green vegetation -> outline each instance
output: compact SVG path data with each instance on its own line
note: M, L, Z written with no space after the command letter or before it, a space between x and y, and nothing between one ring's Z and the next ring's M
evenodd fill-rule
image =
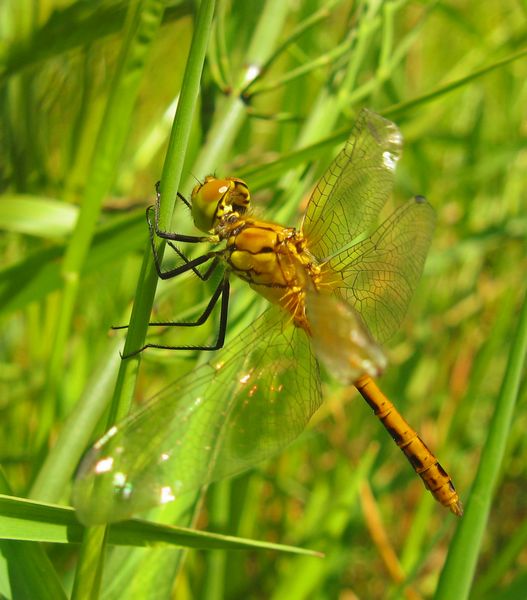
M87 2L7 0L0 5L0 265L0 598L264 598L465 599L525 598L525 505L527 397L520 385L527 341L526 293L527 243L525 120L527 97L526 5L509 0L500 3L321 0L217 0L185 1L140 0ZM203 309L217 280L204 283L190 276L156 285L143 210L153 202L155 181L162 179L162 226L192 233L189 213L175 197L178 190L188 197L195 180L211 172L246 178L260 216L295 226L313 185L350 131L355 116L364 105L395 121L406 137L394 199L396 205L417 193L426 195L437 211L437 227L424 274L403 326L388 347L390 362L381 387L432 448L452 476L467 509L460 520L435 503L354 389L344 389L325 376L325 402L306 433L281 455L234 480L215 483L204 497L190 496L146 516L150 522L81 529L68 506L76 465L91 443L130 408L208 359L203 353L149 352L121 363L124 333L109 333L111 326L131 322L126 352L142 345L153 301L155 320L190 320ZM246 285L233 282L227 345L265 305ZM163 334L164 343L202 343L216 335L217 318L201 329Z

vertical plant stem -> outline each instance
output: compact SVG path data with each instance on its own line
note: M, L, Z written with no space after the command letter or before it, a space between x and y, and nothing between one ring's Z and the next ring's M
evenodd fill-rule
M194 33L184 76L182 91L175 117L164 167L161 188L163 198L161 220L161 228L170 222L184 161L185 151L189 137L200 84L200 80L204 62L215 4L215 0L203 0L199 9ZM129 328L124 348L125 355L143 345L157 282L157 278L149 246L145 252ZM76 582L75 589L79 591L78 598L91 597L85 595L85 589L90 593L98 592L98 584L100 580L106 536L100 532L106 528L94 527L86 531L85 543L86 549L83 553L78 572L80 578L89 578L88 583ZM133 393L139 361L139 357L121 362L109 417L109 425L127 412ZM97 572L92 568L85 568L84 563L97 566Z
M64 352L78 291L81 272L95 229L103 199L111 187L130 126L132 114L149 50L160 27L164 6L163 0L141 0L131 4L128 10L123 45L107 104L98 135L91 166L91 176L87 183L77 224L65 257L62 271L65 284L63 294L63 308L57 329L48 382L49 400L52 405L52 395L62 369ZM104 526L86 530L75 580L73 598L98 598L101 579L106 533Z
M490 510L506 447L507 440L513 420L513 415L527 351L527 295L525 296L515 337L513 341L505 374L494 414L490 426L489 434L483 450L480 463L465 513L453 538L444 568L441 574L434 600L445 600L454 598L461 600L468 598Z
M108 528L104 526L86 528L84 534L75 579L71 596L72 600L96 600L99 596L102 577L104 554L101 550L105 549Z
M161 181L160 228L169 228L179 185L185 152L199 89L199 77L195 77L198 65L201 74L206 44L194 42L193 37L187 68L192 67L192 73L184 76L180 99ZM246 117L246 107L234 91L216 114L206 142L193 168L195 174L205 174L222 161L223 154L229 150ZM265 5L251 42L244 64L249 65L238 76L240 90L252 71L251 65L261 65L276 43L290 8L281 0L270 0ZM157 277L154 270L149 251L144 266L145 278L138 284L136 302L142 302L143 309L133 310L124 353L142 346L144 337L142 326L146 329ZM184 552L179 552L171 558L158 558L154 552L137 566L138 574L144 568L153 581L167 581L166 572L176 574L183 562ZM164 507L160 519L192 527L197 512L196 507L200 499L190 495L176 503ZM201 12L212 15L213 2L202 0L196 26L195 37L202 42L211 30L210 22L200 21ZM203 50L203 58L200 62L193 59L198 49ZM155 586L161 597L163 593L160 583ZM186 123L177 122L186 115ZM125 362L137 364L137 359ZM131 338L139 332L134 343ZM122 385L126 385L127 378L123 378ZM131 590L135 582L129 582ZM118 415L124 414L119 410Z
M268 0L264 5L263 10L249 46L244 63L247 67L237 75L237 81L234 82L235 88L220 110L216 113L212 126L207 135L207 141L197 158L193 168L195 173L201 175L205 174L222 162L222 155L229 150L245 120L247 114L246 107L239 95L252 79L259 73L262 66L272 54L273 50L278 42L286 17L291 9L288 3L281 0Z
M211 27L215 4L215 0L204 0L200 5L183 80L181 93L174 119L161 179L161 197L159 223L161 229L169 229L179 187L187 147L200 88L200 83ZM143 346L158 279L148 243L136 289L135 299L123 353L126 355ZM109 419L109 426L127 413L132 398L140 355L131 359L123 361L120 368ZM164 245L158 242L158 256L162 259Z

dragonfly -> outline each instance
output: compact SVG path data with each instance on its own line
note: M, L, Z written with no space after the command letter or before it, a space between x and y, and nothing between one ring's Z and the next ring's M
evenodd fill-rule
M115 522L177 499L181 494L244 471L283 449L302 433L322 401L320 365L345 385L354 384L435 498L457 516L462 514L462 504L448 473L375 382L387 365L381 345L396 331L404 317L423 268L435 225L435 213L425 197L415 195L375 229L379 214L392 192L396 165L402 151L402 136L396 124L365 108L359 114L348 141L317 184L309 200L299 228L287 227L252 216L250 190L244 181L235 177L219 178L208 176L194 187L190 202L179 196L189 206L195 226L206 235L190 236L158 229L159 191L155 206L146 210L158 276L167 279L191 271L206 280L220 267L224 273L202 315L192 323L163 323L159 325L198 326L207 320L218 302L220 306L218 339L210 346L180 346L176 349L219 350L208 363L179 378L126 419L109 430L90 450L79 467L72 498L79 519L86 524ZM227 326L230 276L238 276L269 301L271 306L239 335L224 346ZM156 235L165 239L183 260L177 267L164 272L154 245ZM211 242L211 250L191 260L174 243ZM175 348L158 344L147 344L137 352L149 347ZM204 273L197 267L209 263Z

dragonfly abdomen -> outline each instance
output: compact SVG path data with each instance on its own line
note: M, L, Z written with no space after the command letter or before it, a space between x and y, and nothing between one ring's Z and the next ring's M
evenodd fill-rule
M403 452L416 472L421 478L425 486L442 505L449 508L455 514L459 516L463 513L462 504L450 477L417 433L407 422L369 376L364 376L355 381L355 386L370 406L396 443Z

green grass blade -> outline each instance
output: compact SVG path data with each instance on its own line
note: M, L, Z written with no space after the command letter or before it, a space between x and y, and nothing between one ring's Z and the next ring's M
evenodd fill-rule
M55 328L53 350L50 357L43 401L46 411L42 419L36 442L37 449L43 443L57 408L57 391L62 373L66 347L78 294L82 271L96 228L103 200L111 188L130 126L134 107L149 50L160 24L164 3L160 0L147 0L130 5L125 36L118 64L95 145L91 167L92 176L87 179L78 219L65 254L62 269L64 284L59 318Z
M123 0L114 0L110 2L88 3L74 3L62 9L55 7L49 19L27 39L17 41L9 46L0 55L0 82L22 71L68 52L99 41L105 37L118 33L122 28L126 19L127 2ZM191 14L192 10L191 3L185 0L181 0L166 9L164 17L165 22Z
M160 229L169 229L185 158L185 151L188 143L198 96L201 76L207 47L215 1L207 0L200 7L183 80L182 89L173 124L161 181L162 200L160 207ZM137 288L134 305L124 349L125 356L143 346L157 283L157 276L148 244ZM125 415L128 409L131 398L130 392L133 388L132 381L135 376L136 366L130 373L130 378L126 375L127 365L137 364L139 357L134 360L122 364L112 410L109 421L111 425L116 419ZM159 243L158 254L162 258L163 245ZM121 395L121 390L127 390L126 398Z
M200 80L208 42L215 2L211 0L204 0L200 6L185 72L182 90L176 111L163 172L161 187L163 198L160 226L166 228L171 216L176 198L184 162L185 152L190 133L200 87ZM157 283L157 275L154 266L149 245L147 245L138 282L134 304L123 352L129 354L143 345ZM109 426L127 413L133 394L139 361L139 357L134 360L123 361L120 367L108 421ZM88 565L100 565L103 549L98 543L104 543L105 537L101 535L100 528L90 528L86 535L87 552L82 556ZM77 582L75 587L79 592L78 598L88 597L94 587ZM80 576L89 571L81 566ZM93 586L99 582L93 578ZM163 256L161 247L159 255Z
M0 229L48 238L62 237L71 232L74 226L78 212L76 207L53 199L23 195L13 195L5 194L0 203ZM12 210L16 205L16 211Z
M9 586L10 596L19 600L32 600L37 598L41 600L66 600L66 595L50 559L42 547L38 543L4 540L0 542L0 553L9 564ZM0 591L8 592L5 584L0 587Z
M49 402L61 371L64 351L79 287L80 276L95 230L103 199L112 185L130 125L134 107L149 50L155 39L160 26L165 3L160 0L145 0L130 4L127 15L127 24L118 65L98 135L91 165L92 177L88 180L78 221L63 262L63 274L65 281L62 309L56 332L55 344L50 362L47 394ZM90 543L104 540L105 535L99 537L95 531L93 536L87 535L87 543L83 548L75 582L75 598L97 598L101 578L99 569L86 568L86 564L101 566L103 553L97 543Z
M13 265L0 269L0 313L4 314L25 308L28 304L42 300L49 294L61 288L63 281L61 275L61 261L67 245L61 244L38 250ZM82 270L84 276L95 273L103 267L121 259L124 254L143 248L147 238L143 210L139 214L118 218L100 227L94 236L90 251Z
M37 598L44 600L61 600L66 597L57 573L50 559L40 544L33 541L21 541L6 539L0 536L0 597L10 597L23 600ZM0 468L0 497L7 498L9 502L13 501L16 505L17 500L1 494L11 492L9 484L2 469ZM4 516L0 507L0 520Z
M286 545L247 539L171 526L134 519L113 525L109 530L107 542L112 545L135 546L149 546L161 543L189 548L233 550L246 549L272 550L312 556L321 556L320 552ZM10 496L0 495L0 539L9 540L56 543L80 543L84 530L77 520L73 509L46 503L31 501Z
M517 52L480 69L474 71L469 74L454 81L439 87L431 92L408 101L405 101L391 107L383 112L386 117L393 118L400 114L405 112L414 107L419 106L438 99L443 96L462 87L467 85L471 82L507 65L527 55L527 47Z
M465 512L452 541L444 568L441 574L434 600L445 600L455 598L461 600L468 598L489 515L496 484L501 469L507 441L513 419L513 415L527 350L527 296L523 303L515 336L512 344L506 371L486 442L484 447L476 476Z

